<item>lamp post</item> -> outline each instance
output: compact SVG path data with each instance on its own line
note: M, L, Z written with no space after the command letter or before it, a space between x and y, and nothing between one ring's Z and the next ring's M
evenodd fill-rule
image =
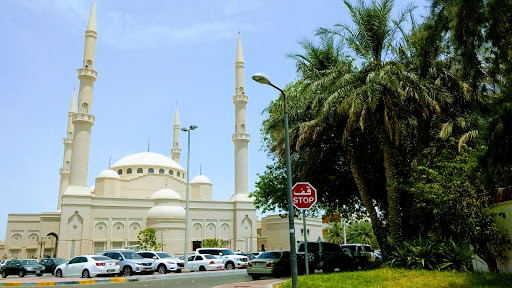
M161 244L162 242L161 250L163 253L163 248L164 246L163 241L164 243L163 238L163 233L164 231L168 231L168 229L163 229L165 230L161 230Z
M272 84L267 75L261 73L257 73L252 76L253 80L259 83L269 85L276 89L280 91L283 96L284 106L284 120L285 140L286 162L287 186L288 211L289 215L289 228L290 246L291 258L290 256L292 275L292 288L298 288L298 279L297 262L296 247L294 219L294 213L292 201L292 185L291 176L290 153L289 141L288 120L288 115L286 101L286 96L283 90L276 86Z
M185 230L185 241L184 250L185 248L184 255L184 269L181 271L188 272L188 247L189 235L188 237L189 229L189 183L190 149L190 133L191 131L196 129L197 127L196 125L192 125L188 128L181 128L181 130L188 133L188 140L187 157L186 188L186 206L185 211L186 209Z

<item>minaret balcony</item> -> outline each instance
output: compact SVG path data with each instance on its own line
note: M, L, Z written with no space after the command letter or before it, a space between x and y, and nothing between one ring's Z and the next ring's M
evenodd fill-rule
M235 133L233 134L232 135L232 141L249 141L250 139L250 135L247 133Z
M59 171L60 174L68 174L70 173L70 169L68 168L60 168Z
M63 138L63 143L66 144L72 144L73 143L73 139L71 138Z
M182 149L178 148L171 148L171 153L181 153Z
M85 113L75 113L73 116L73 123L78 122L87 122L91 124L92 125L94 125L95 116L91 114Z
M78 74L79 79L82 76L88 76L94 78L96 81L97 75L97 71L93 70L94 69L84 68L79 68L78 70L77 68Z
M247 104L248 100L248 96L241 94L243 95L241 95L238 94L233 96L233 104L239 104L237 103Z

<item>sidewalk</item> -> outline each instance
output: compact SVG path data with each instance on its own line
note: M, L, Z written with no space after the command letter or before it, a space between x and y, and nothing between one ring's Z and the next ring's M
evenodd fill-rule
M285 282L288 279L270 279L268 280L264 280L245 282L235 283L219 286L213 287L216 288L244 288L248 287L253 288L272 288L274 284L281 283Z

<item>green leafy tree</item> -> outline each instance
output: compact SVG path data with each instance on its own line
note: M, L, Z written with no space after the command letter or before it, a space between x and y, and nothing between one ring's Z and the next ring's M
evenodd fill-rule
M202 248L220 248L224 247L223 242L221 239L213 238L207 238L202 240L201 245Z
M157 242L156 234L156 230L153 228L147 228L141 231L140 231L137 237L138 241L137 242L139 249L143 250L156 251L160 250L164 244L161 242Z
M348 243L356 243L372 245L375 237L373 233L372 227L369 221L365 220L355 221L350 224L347 230L347 237ZM375 248L377 247L372 247Z

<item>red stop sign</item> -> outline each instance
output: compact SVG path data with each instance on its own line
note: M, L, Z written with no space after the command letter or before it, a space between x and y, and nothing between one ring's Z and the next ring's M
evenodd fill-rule
M292 189L292 195L293 205L298 209L308 209L312 207L317 201L317 192L315 188L307 182L297 182Z

